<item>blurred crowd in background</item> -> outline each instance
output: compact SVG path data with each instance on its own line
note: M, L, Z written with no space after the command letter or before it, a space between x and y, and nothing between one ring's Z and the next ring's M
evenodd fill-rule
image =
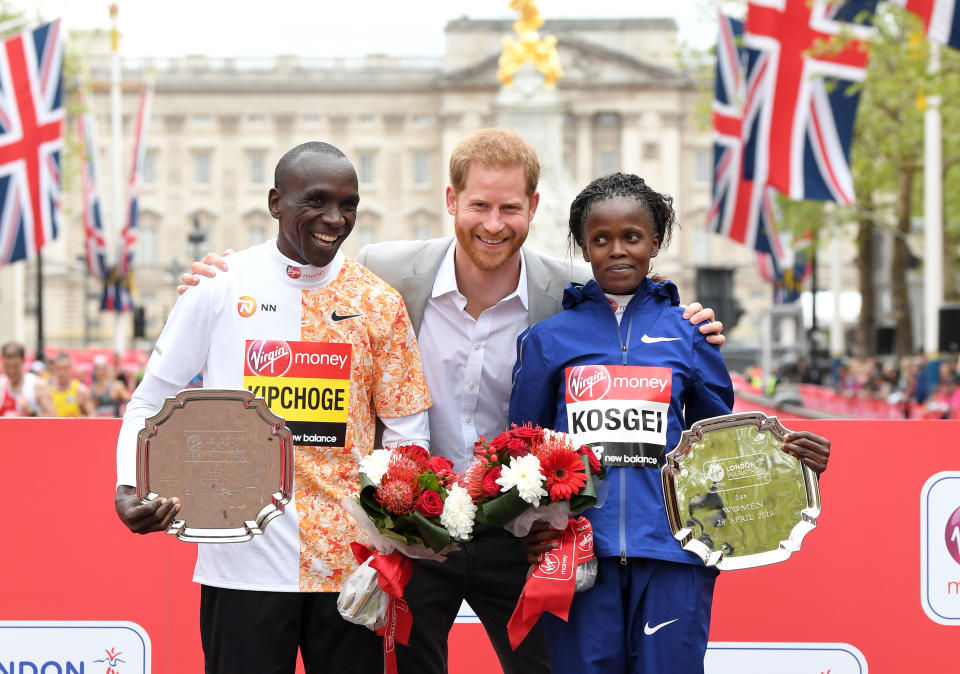
M120 417L142 377L147 355L139 350L130 349L120 354L107 349L74 349L46 352L42 360L24 349L23 345L17 342L7 342L2 347L2 373L0 377L0 416L87 417Z
M746 382L751 391L781 401L787 401L806 408L827 412L841 417L864 418L960 419L960 359L955 354L934 360L920 354L896 359L864 358L837 358L821 371L811 367L801 358L783 364L765 382L758 367L747 373Z

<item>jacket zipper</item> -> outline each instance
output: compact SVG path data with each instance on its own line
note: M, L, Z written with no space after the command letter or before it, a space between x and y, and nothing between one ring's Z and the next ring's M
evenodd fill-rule
M622 469L620 473L619 532L620 554L620 564L625 566L627 562L626 519L626 471ZM622 317L621 322L617 327L618 337L620 341L621 351L621 365L628 365L628 347L630 340L632 329L632 312L629 304ZM623 320L627 320L627 332L626 341L624 341L621 329ZM630 314L628 321L628 313Z

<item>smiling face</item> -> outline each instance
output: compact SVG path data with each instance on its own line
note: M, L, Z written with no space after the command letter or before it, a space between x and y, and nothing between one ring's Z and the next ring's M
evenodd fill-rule
M631 294L639 287L649 272L650 260L658 254L660 242L654 231L653 222L642 202L629 197L612 197L592 204L584 222L582 251L584 259L591 264L594 278L606 293L623 295Z
M300 263L323 267L331 262L340 246L354 228L359 200L357 176L353 167L347 159L320 152L303 152L287 167L281 183L269 192L268 203L270 212L279 222L278 248L286 256Z
M446 197L448 212L453 215L458 251L463 252L471 264L482 271L492 271L503 266L517 254L526 238L539 201L539 193L527 196L524 169L520 166L509 168L493 168L474 163L469 168L463 189L456 193L451 185L447 188Z

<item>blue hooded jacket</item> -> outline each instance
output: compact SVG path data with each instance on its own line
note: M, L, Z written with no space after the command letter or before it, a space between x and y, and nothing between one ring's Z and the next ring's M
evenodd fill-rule
M594 279L584 285L572 284L565 289L563 303L565 310L527 329L518 339L518 356L514 369L509 418L512 424L529 423L568 432L565 368L582 365L669 367L671 380L665 451L674 449L683 430L697 420L730 413L734 400L732 384L717 346L709 344L695 326L683 319L676 287L670 280L659 284L647 278L628 303L619 325L604 293ZM606 481L609 492L604 503L585 512L593 527L595 551L599 557L644 557L702 565L698 557L683 550L672 537L664 507L661 474L658 467L608 467Z

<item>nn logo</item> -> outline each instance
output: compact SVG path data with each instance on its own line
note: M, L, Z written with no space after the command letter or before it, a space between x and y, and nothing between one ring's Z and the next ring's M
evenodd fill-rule
M257 307L257 303L255 299L249 296L241 296L238 300L237 309L240 316L246 318L252 316L256 311Z
M254 298L250 296L242 296L238 298L237 310L240 316L246 318L253 316L256 312L258 308L258 304ZM264 312L277 312L277 305L273 304L263 303L259 305L260 310Z

